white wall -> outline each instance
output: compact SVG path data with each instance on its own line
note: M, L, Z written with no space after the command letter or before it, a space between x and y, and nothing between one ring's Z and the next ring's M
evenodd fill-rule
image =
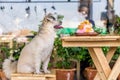
M120 16L120 0L113 0L115 1L114 5L115 13Z

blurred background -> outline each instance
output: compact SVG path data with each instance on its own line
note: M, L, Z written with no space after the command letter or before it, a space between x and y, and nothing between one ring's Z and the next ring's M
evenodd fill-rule
M46 8L47 13L52 12L58 12L56 13L64 15L63 25L61 26L66 27L78 27L76 26L80 23L79 22L78 18L79 20L78 6L80 5L80 1L78 0L0 0L0 27L3 31L4 32L9 32L21 29L28 29L37 31L38 29L38 25L39 25L41 20L43 19L44 15L44 11ZM96 25L102 26L101 22L101 16L102 14L104 18L105 17L104 13L106 12L107 0L89 0L91 1L90 8L90 17L95 21ZM119 11L120 4L119 6L120 0L114 0L114 6L115 14L120 15L120 9Z

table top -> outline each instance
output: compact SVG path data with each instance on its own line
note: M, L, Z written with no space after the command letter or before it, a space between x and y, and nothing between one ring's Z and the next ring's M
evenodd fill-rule
M120 40L120 36L64 36L66 37L62 37L63 40L68 41L109 41Z
M112 36L106 35L108 36L68 36L62 37L62 42L64 47L100 47L107 46L116 47L120 46L120 36Z
M0 35L0 42L8 42L14 39L15 36L13 35Z

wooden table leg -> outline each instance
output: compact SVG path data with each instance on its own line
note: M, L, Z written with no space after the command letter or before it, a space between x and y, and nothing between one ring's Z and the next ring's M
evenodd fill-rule
M120 74L120 69L119 71L120 65L120 55L116 62L108 78L108 80L117 80L118 75Z
M104 54L101 48L88 48L89 51L95 65L99 74L101 79L103 80L107 80L108 77L111 71L110 67Z
M77 65L77 71L76 72L77 80L80 80L80 62L78 60Z
M9 43L10 48L14 47L13 46L13 41L11 39Z
M106 56L107 61L108 61L109 64L117 48L115 47L111 47L108 52ZM99 75L99 73L97 73L94 79L95 80L100 80Z
M117 48L115 47L111 47L108 53L107 52L106 58L108 62L109 64Z

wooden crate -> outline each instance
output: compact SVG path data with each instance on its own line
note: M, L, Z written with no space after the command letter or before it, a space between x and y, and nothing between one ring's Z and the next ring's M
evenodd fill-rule
M56 75L54 74L22 74L16 73L11 75L11 80L56 80Z

